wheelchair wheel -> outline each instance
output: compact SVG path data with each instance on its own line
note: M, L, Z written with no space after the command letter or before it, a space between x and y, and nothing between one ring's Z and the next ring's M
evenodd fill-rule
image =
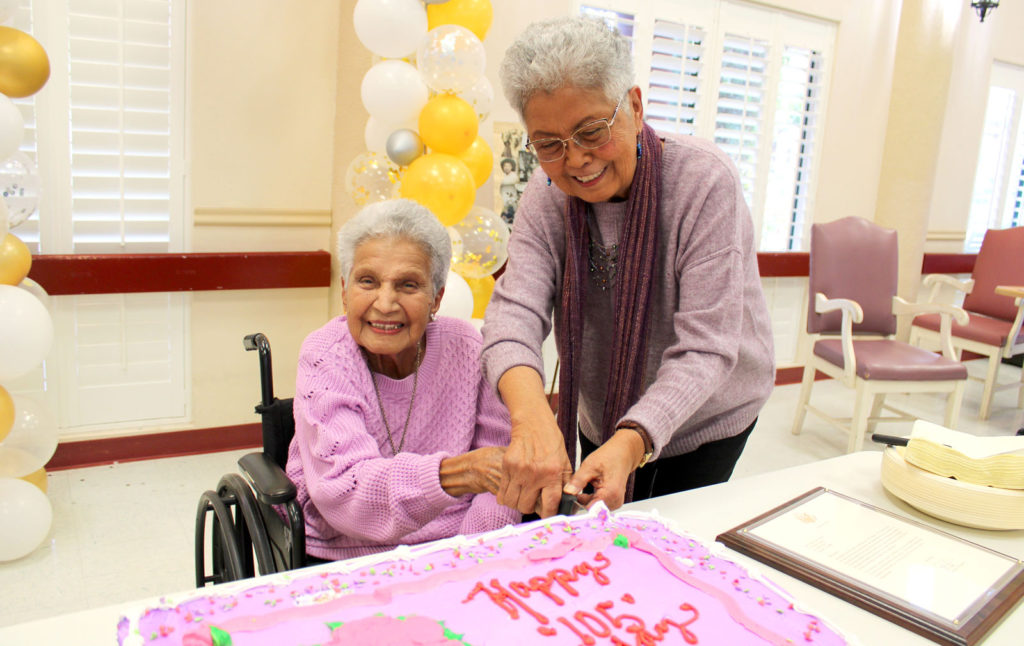
M238 474L225 474L218 485L218 493L222 500L234 503L236 507L235 518L235 525L242 553L242 562L247 576L254 576L253 557L254 553L260 575L272 573L277 571L263 515L247 481Z
M196 587L202 587L209 583L220 583L244 578L243 558L238 534L232 514L216 492L208 490L201 495L197 510L196 522L195 547ZM207 514L210 510L214 513L211 528L211 547L212 573L207 576L205 558L206 524Z

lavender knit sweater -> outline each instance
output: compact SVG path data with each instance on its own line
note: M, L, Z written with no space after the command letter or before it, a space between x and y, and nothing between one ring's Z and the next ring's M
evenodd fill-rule
M702 444L738 434L754 420L774 386L774 361L771 325L758 274L752 223L735 168L727 156L711 143L694 137L666 136L663 151L656 275L661 279L653 286L643 394L623 418L640 423L650 433L656 457L688 453ZM553 309L558 307L565 253L563 220L567 197L557 186L547 186L545 173L536 171L520 201L509 246L508 268L498 281L486 314L482 360L488 380L494 385L511 366L526 365L543 374L541 344L551 330ZM581 355L580 428L588 438L599 444L613 327L613 290L601 291L593 279L587 282ZM592 203L592 229L596 225L603 245L617 244L626 202Z
M286 473L298 488L297 498L305 516L308 554L327 559L342 559L387 550L399 544L414 544L450 536L492 530L520 520L517 511L498 505L492 493L451 497L440 487L439 476L440 460L483 446L508 444L510 423L508 413L484 379L479 366L480 335L468 322L442 317L426 326L426 345L404 448L396 457L392 455L366 361L349 332L345 316L334 319L305 338L300 354L294 402L296 429L289 451ZM399 444L413 389L414 375L398 380L376 375L395 446Z

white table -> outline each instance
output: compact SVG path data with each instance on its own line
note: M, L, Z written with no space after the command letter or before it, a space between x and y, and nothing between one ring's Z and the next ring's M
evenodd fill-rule
M656 510L696 536L710 542L719 534L818 486L823 486L882 508L920 521L966 539L1018 558L1024 558L1024 531L1000 532L971 529L947 523L918 512L887 493L880 483L881 452L862 452L629 505L632 510ZM886 644L924 645L932 642L827 593L734 552L730 552L731 558L768 576L809 609L825 617L837 627L866 646ZM40 643L68 643L99 646L116 644L116 624L127 606L137 607L140 601L74 613L0 629L0 643L4 646L34 646ZM1024 633L1024 604L1020 604L986 637L981 646L1021 646ZM143 605L155 605L158 599L152 599Z

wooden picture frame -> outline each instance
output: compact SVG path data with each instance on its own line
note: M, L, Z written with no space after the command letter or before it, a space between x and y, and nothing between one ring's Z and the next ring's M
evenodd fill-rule
M938 643L962 646L974 646L1024 597L1024 561L1014 558L820 486L716 537L727 546Z

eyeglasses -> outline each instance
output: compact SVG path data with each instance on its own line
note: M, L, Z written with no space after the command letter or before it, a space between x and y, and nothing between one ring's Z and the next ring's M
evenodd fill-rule
M526 147L532 151L540 162L552 162L560 160L566 153L568 142L571 141L581 149L595 149L608 143L611 139L611 129L625 95L618 102L610 119L599 119L585 124L576 130L567 139L553 138L544 138L527 142Z

